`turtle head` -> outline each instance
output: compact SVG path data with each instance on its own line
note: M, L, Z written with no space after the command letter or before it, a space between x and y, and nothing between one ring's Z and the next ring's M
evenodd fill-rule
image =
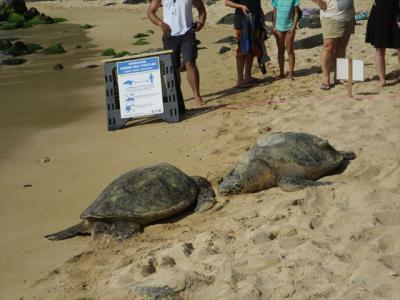
M237 173L235 173L232 171L225 177L219 185L219 193L222 195L237 194L241 192L243 188L243 183L240 177Z

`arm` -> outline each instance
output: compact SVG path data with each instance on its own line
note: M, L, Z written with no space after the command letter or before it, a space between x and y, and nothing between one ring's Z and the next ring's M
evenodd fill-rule
M291 29L290 28L290 32L294 32L296 30L299 18L299 9L300 9L297 5L294 9L294 16L293 25Z
M206 10L204 4L202 0L193 0L193 6L197 9L198 13L198 21L195 23L197 24L194 30L197 31L199 31L204 27L207 16Z
M275 28L276 24L276 19L277 11L275 7L273 7L272 12L273 12L272 17L272 31L275 35L277 33L276 26Z
M323 0L311 0L318 5L320 9L325 10L327 9L327 2Z
M250 11L249 10L245 5L243 5L236 3L231 0L225 0L225 4L228 8L229 7L242 10L244 14L246 14Z
M164 23L156 14L157 11L161 4L161 0L152 0L152 1L149 8L148 7L147 14L148 18L151 22L157 26L159 26L163 32L166 36L170 36L171 34L171 30L168 24Z

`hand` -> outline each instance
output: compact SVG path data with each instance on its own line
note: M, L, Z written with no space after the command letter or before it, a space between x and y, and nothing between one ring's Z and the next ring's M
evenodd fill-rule
M160 27L166 37L170 37L171 35L171 29L169 25L163 22L160 25Z
M201 30L204 26L204 23L202 23L198 21L197 20L195 24L197 25L192 29L196 32L197 32Z
M274 26L272 29L272 33L276 36L278 32L276 28Z
M248 6L242 5L241 8L242 11L245 15L251 11L246 7Z

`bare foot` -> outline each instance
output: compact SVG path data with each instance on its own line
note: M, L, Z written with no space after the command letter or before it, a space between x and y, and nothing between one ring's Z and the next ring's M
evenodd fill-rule
M281 80L281 79L285 78L285 75L283 74L281 74L276 77L277 80Z
M382 81L384 82L380 81L379 86L379 87L383 87L387 86L387 85L386 81Z
M290 72L286 75L286 79L288 79L292 80L294 77L293 73L291 72Z
M200 97L196 97L195 100L196 107L197 106L202 106L206 105L206 102L201 98L203 97L198 96Z
M251 86L250 82L244 80L242 81L238 81L235 87L236 88L246 88L251 87Z

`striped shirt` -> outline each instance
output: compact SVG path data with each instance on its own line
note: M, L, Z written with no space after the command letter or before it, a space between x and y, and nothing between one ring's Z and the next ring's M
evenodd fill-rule
M294 8L299 5L299 0L272 0L272 5L276 10L276 14L275 27L278 31L282 32L286 32L290 30L293 25L294 15Z

